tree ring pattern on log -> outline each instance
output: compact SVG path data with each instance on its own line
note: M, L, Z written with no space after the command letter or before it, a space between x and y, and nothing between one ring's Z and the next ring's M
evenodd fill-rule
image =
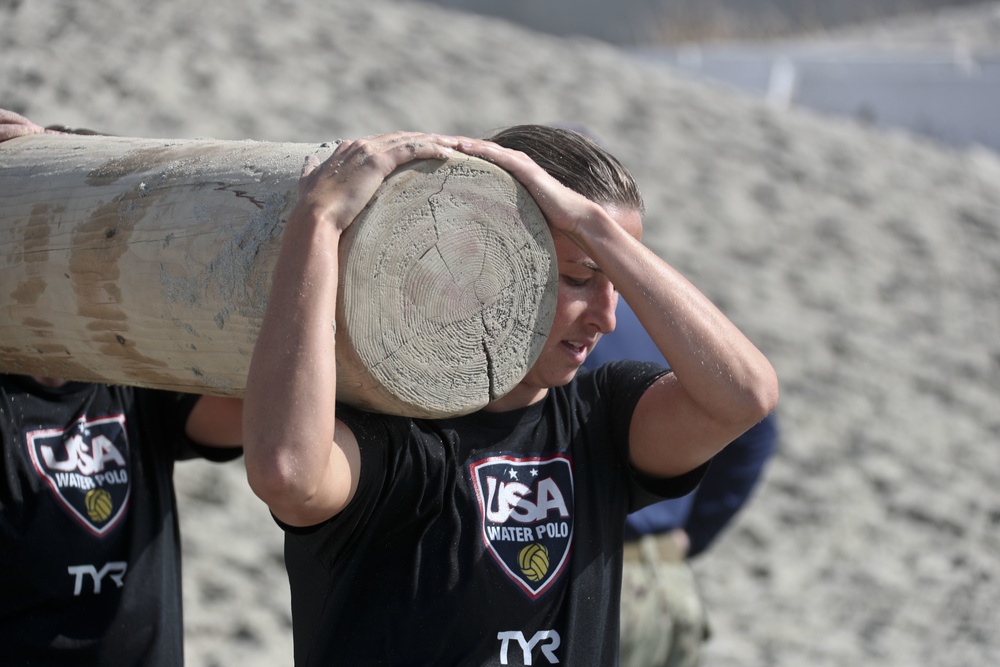
M544 218L533 199L509 174L482 159L460 156L444 161L419 161L392 174L341 241L341 287L338 305L338 390L342 399L366 408L418 417L441 417L469 413L510 391L526 375L545 343L555 314L557 269L554 246Z

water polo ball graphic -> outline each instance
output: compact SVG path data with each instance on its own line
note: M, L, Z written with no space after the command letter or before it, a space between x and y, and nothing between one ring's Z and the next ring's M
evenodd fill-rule
M90 519L96 523L101 523L107 520L111 516L113 509L113 503L112 498L109 492L103 489L92 489L85 495L85 504Z
M519 552L518 559L518 563L522 572L529 581L536 582L544 578L549 568L549 556L548 549L542 545L537 543L533 543L526 546Z

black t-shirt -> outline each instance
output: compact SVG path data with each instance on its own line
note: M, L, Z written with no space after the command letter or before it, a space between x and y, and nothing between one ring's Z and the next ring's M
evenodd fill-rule
M0 663L7 665L131 665L175 667L183 662L179 535L171 476L175 460L196 455L192 444L183 436L184 423L198 397L167 392L75 382L50 390L25 377L0 375L0 614ZM231 458L240 450L225 450Z
M291 584L296 665L303 667L317 665L617 665L618 615L624 521L628 512L657 498L683 495L695 487L704 469L670 480L639 480L626 461L629 423L639 396L664 370L650 365L625 362L580 375L565 387L551 389L544 400L523 409L500 413L480 412L460 418L433 421L388 417L338 406L338 416L352 428L361 446L360 484L352 503L330 522L306 529L286 528L286 564Z

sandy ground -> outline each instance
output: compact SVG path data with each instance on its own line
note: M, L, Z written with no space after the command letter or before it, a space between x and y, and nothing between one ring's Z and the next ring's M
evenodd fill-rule
M915 138L797 111L781 111L641 65L597 41L560 39L414 2L146 1L0 1L0 105L43 122L88 127L130 136L315 141L404 128L475 134L522 121L584 124L633 168L648 200L646 242L711 296L769 354L782 379L782 448L752 506L696 566L705 585L715 630L706 667L970 666L1000 665L1000 158L987 150L958 151ZM183 464L177 472L185 543L187 657L189 666L271 667L291 664L290 621L279 531L245 484L241 465ZM970 27L997 26L995 2ZM996 31L984 44L1000 44Z

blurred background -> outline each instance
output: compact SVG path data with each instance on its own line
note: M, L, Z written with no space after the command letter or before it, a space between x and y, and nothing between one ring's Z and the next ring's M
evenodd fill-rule
M822 2L795 0L629 0L611 3L598 0L512 0L498 3L486 0L431 0L435 4L503 19L536 30L562 36L584 36L610 42L653 63L663 64L696 78L764 97L775 106L797 105L818 111L846 115L869 124L899 127L957 145L981 144L1000 150L1000 46L997 42L999 15L975 0L878 0L870 2Z
M974 0L886 0L822 2L814 0L626 0L612 3L595 0L550 0L543 2L528 0L511 0L501 3L484 0L431 0L434 4L509 20L530 28L562 36L589 36L624 47L651 46L673 47L684 44L707 44L730 41L757 42L864 26L905 15L924 14L939 9L983 4Z

